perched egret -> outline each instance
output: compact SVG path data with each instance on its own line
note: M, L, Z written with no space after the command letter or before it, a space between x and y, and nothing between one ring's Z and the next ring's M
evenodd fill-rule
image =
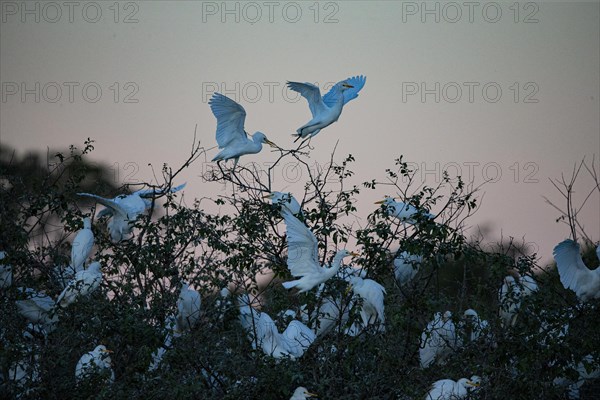
M470 379L462 378L457 381L454 381L449 379L439 380L433 383L429 392L425 398L425 400L446 400L466 398L469 392L476 390L480 385L480 378L476 376L472 376Z
M386 196L383 200L375 202L375 204L382 204L386 207L386 211L388 215L396 218L403 222L413 224L417 221L414 217L420 213L430 219L435 218L435 215L422 211L411 205L400 201L395 201L393 197Z
M573 362L569 362L568 369L574 370L579 374L577 381L574 381L566 377L556 377L553 382L555 386L566 386L569 399L580 399L580 388L589 380L593 380L600 377L600 369L592 369L591 371L589 366L594 363L594 359L591 354L588 354L575 366Z
M277 146L267 139L265 134L261 132L257 132L249 139L244 127L246 112L242 106L229 98L219 93L214 93L209 102L212 111L217 120L216 140L221 151L214 157L212 161L216 161L234 159L234 170L237 165L240 156L248 154L254 154L259 153L262 149L262 144L265 143L273 147Z
M554 257L560 277L561 282L565 288L574 291L577 297L583 302L587 302L591 300L600 298L600 266L594 270L590 270L584 263L581 256L579 244L572 240L565 240L557 245L553 250ZM596 249L596 254L600 260L600 244Z
M480 337L487 336L489 337L490 329L488 321L484 320L481 320L477 312L473 309L469 309L464 312L460 327L461 327L469 341L477 341Z
M188 284L184 282L181 289L179 297L177 302L178 312L176 319L178 330L182 332L191 330L196 325L200 318L201 296L196 290L190 289Z
M500 307L499 312L503 325L506 326L515 325L518 311L524 298L529 296L537 290L538 288L537 284L533 278L529 276L522 277L518 280L509 275L510 276L505 277L504 282L499 292L499 297Z
M301 279L282 283L286 290L295 287L300 288L300 293L308 291L331 278L337 273L341 266L343 258L350 256L356 256L356 254L343 249L337 252L330 267L322 267L319 262L318 245L317 240L313 233L299 220L290 213L286 211L282 213L287 227L288 249L288 254L287 265L293 277L301 277Z
M281 358L287 356L293 359L300 358L316 338L315 333L308 327L297 320L291 321L286 329L280 334L274 322L268 314L261 312L258 320L256 324L257 340L261 348L264 353L275 358Z
M94 262L89 265L87 269L77 272L74 278L69 282L56 301L56 304L65 307L71 304L80 296L87 296L97 289L101 284L103 277L101 269L101 264L98 262Z
M26 295L26 299L15 301L18 311L33 324L39 324L43 326L46 332L51 332L53 331L58 320L58 316L52 312L56 303L48 296L43 293L28 288L24 290Z
M253 349L256 349L257 340L255 334L257 330L257 323L260 318L261 312L255 309L251 306L252 302L248 294L244 294L238 297L239 316L239 320L242 327L248 335Z
M288 88L301 94L307 101L312 115L312 119L304 125L299 128L294 136L301 138L312 137L318 134L320 130L330 125L338 120L345 104L359 96L358 93L364 86L367 78L361 75L353 77L335 84L327 94L322 97L319 88L311 83L287 82Z
M150 365L147 371L153 371L157 369L162 361L162 359L166 353L168 349L172 346L172 341L173 339L181 336L181 332L177 330L177 326L176 317L172 315L168 315L165 320L164 336L163 345L152 353L152 360Z
M419 255L411 254L405 251L395 258L393 263L394 265L394 272L396 280L400 286L405 285L409 283L415 276L419 270L423 257Z
M294 197L291 193L284 193L275 191L263 197L270 199L272 203L280 206L282 210L286 210L294 215L298 215L302 213L301 207L298 201Z
M438 363L444 361L447 356L452 352L454 347L458 344L458 337L456 331L456 327L451 318L453 313L446 311L443 315L439 312L434 315L434 319L429 323L421 335L420 354L420 363L422 368L429 367L436 359Z
M298 387L294 392L292 398L291 396L290 400L304 400L310 397L317 397L317 395L308 391L305 387Z
M78 193L79 196L88 197L94 199L106 207L97 214L97 217L110 216L111 218L107 225L112 241L117 243L130 237L133 229L133 225L140 215L153 206L152 198L158 195L164 194L168 191L163 190L150 189L146 190L140 190L128 195L120 195L112 199L104 198L93 194L85 193ZM173 193L178 191L185 187L185 183L169 190Z
M5 263L2 261L6 258L6 254L4 251L0 251L0 288L6 288L12 285L12 266Z
M110 373L109 383L114 382L114 371L112 370L111 359L109 353L113 353L103 345L97 345L94 350L83 355L77 363L75 373L76 379L79 381L98 373Z
M71 266L74 271L77 272L83 269L83 265L91 253L94 243L94 235L91 228L91 219L86 217L83 220L84 227L76 235L72 243L71 258Z
M356 276L348 278L350 285L355 295L359 296L363 301L360 313L363 325L365 328L370 325L376 325L379 332L385 332L384 302L385 288L381 285L373 280L369 279L364 279Z
M314 325L315 332L318 337L322 336L333 330L336 327L343 327L349 319L349 312L355 302L351 301L349 304L345 304L344 300L341 296L337 297L324 296L323 293L324 284L321 284L317 293L317 306L310 317L311 320L316 321ZM304 322L308 322L309 318L308 314L305 312L302 314Z

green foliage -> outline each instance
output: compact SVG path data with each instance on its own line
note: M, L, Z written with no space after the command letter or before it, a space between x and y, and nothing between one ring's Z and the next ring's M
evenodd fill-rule
M17 311L15 301L24 297L18 287L30 287L56 298L62 289L54 268L69 264L70 239L81 226L81 216L90 214L88 202L82 202L74 193L85 191L114 196L115 188L99 185L99 176L85 161L93 142L88 140L80 153L73 146L67 155L58 155L57 171L75 168L71 174L56 176L54 170L41 173L4 162L0 189L1 247L8 254L4 262L13 266L14 285L1 291L0 358L4 393L22 398L123 398L288 399L296 386L305 386L323 398L366 399L422 399L436 379L482 376L483 386L472 398L493 399L563 399L566 388L553 385L554 377L578 377L568 366L589 354L600 360L600 324L596 303L582 305L562 287L555 269L539 269L535 256L512 257L509 252L488 252L464 238L464 222L478 206L476 194L459 178L445 174L437 186L416 185L415 174L401 156L380 180L351 185L353 156L315 172L311 170L301 149L281 152L280 159L295 159L308 175L302 199L303 220L317 236L322 263L329 263L337 248L350 247L361 253L352 263L386 288L384 334L368 328L352 338L343 331L359 319L358 306L351 309L349 322L318 338L299 360L277 360L254 348L238 321L237 296L249 292L283 329L288 323L278 315L290 308L299 319L304 305L309 315L323 302L316 289L300 295L284 290L280 283L291 279L286 264L287 242L279 206L264 202L263 196L271 187L270 171L216 171L209 179L232 185L229 195L211 200L220 213L207 212L197 199L190 208L181 204L179 193L155 199L156 209L136 220L133 239L112 244L104 217L93 222L96 245L92 258L102 263L105 277L99 290L58 312L60 319L54 332L24 337L28 322ZM422 369L419 364L420 334L436 312L452 311L457 324L468 307L490 322L491 340L482 339L457 348L444 364ZM177 314L177 300L183 280L202 294L201 322L192 330L174 339L157 370L148 371L153 352L164 344L166 317ZM416 208L439 211L434 221L419 213L416 224L406 224L389 217L385 206L373 207L364 224L355 221L359 193L381 188ZM498 317L498 291L506 274L535 274L541 289L522 301L515 326L503 327ZM73 372L80 357L99 343L110 349L116 381L110 386L102 375L77 383ZM393 260L401 251L423 255L422 267L413 281L401 287L394 279ZM350 309L352 297L343 278L333 277L326 285L322 294L339 299L344 309ZM28 378L18 383L9 379L10 370L23 359L29 363ZM176 174L165 167L165 187L171 187ZM225 286L236 294L224 300L218 292ZM563 337L557 334L567 322L570 330ZM310 328L318 327L318 318L309 317Z

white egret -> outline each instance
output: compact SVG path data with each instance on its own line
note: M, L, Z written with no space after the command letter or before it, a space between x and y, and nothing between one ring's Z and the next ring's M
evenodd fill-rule
M56 304L65 307L76 301L77 298L81 296L87 296L97 289L101 284L103 277L101 269L101 264L98 262L94 262L89 265L87 269L77 272L74 278L69 282L56 301Z
M290 400L304 400L310 397L317 397L317 395L308 391L305 387L299 387L297 388L296 388Z
M165 320L164 336L163 345L156 350L152 354L152 360L150 365L147 371L153 371L157 369L162 361L162 359L166 353L169 348L171 348L173 339L181 336L181 332L177 328L176 317L172 315L168 315Z
M257 341L264 353L275 358L289 357L292 359L300 358L316 338L315 333L305 325L300 322L295 320L290 323L283 333L280 334L274 322L268 314L261 312L258 320L256 324Z
M460 326L462 330L464 330L465 334L469 341L477 341L480 337L487 336L489 339L490 329L489 324L487 320L481 320L478 314L475 310L471 309L467 309L463 315L463 319Z
M431 365L435 360L439 363L444 361L447 356L452 353L453 349L458 343L458 337L456 333L456 327L451 318L453 313L446 311L443 315L439 312L434 314L434 319L428 323L421 336L421 341L419 350L421 367L425 368Z
M183 282L179 297L177 302L178 312L176 317L177 329L182 332L191 330L196 325L200 318L201 296L196 290L190 289L187 283Z
M94 243L94 235L91 228L91 220L87 217L83 219L84 228L77 232L72 244L71 257L71 268L76 272L82 270L85 262L91 253Z
M33 324L41 324L47 332L52 332L59 319L57 315L53 313L55 302L48 296L42 292L38 292L27 287L23 292L27 295L26 299L15 301L18 311Z
M405 222L413 225L416 221L415 217L420 213L430 219L436 218L434 217L436 216L425 211L420 210L413 206L400 201L395 201L393 197L386 196L383 200L375 202L375 204L383 204L386 209L387 215L394 217L398 219L402 222Z
M288 211L294 215L298 215L302 213L301 207L298 201L294 197L290 192L284 193L275 191L263 197L270 199L274 205L275 204L280 205L281 209Z
M209 102L212 111L217 120L216 140L221 151L214 157L212 161L216 161L234 159L234 170L237 165L240 156L248 154L254 154L259 153L262 149L262 143L266 143L272 147L276 147L276 145L267 139L265 134L261 132L256 132L250 139L247 134L244 128L246 113L244 109L241 105L227 97L219 93L214 93Z
M499 297L500 307L499 312L503 325L506 326L514 325L516 322L517 314L523 300L535 292L538 288L537 284L533 278L529 276L522 277L518 280L509 275L510 276L505 277L504 282L499 292Z
M362 323L365 328L370 325L376 325L379 332L385 332L385 326L384 303L385 288L381 285L373 280L360 278L360 277L355 276L349 278L350 287L353 293L363 299L360 315L361 315Z
M261 312L255 309L251 306L252 302L248 294L244 294L238 297L239 317L238 317L241 325L248 335L253 349L256 349L256 343L255 334L257 330L257 323L260 317Z
M5 251L0 251L0 288L6 288L12 285L12 265L7 264L3 261L6 257Z
M416 275L420 268L422 261L423 257L419 255L412 254L405 251L396 257L393 262L395 278L399 285L405 285L409 283Z
M367 78L361 75L353 77L335 84L327 94L322 97L319 88L311 83L287 82L288 88L301 94L307 100L312 116L311 120L299 128L294 136L301 138L312 137L319 133L321 129L325 128L338 120L345 104L357 97L359 92L364 86Z
M424 400L446 400L466 398L469 392L477 390L480 386L480 378L477 376L472 376L470 379L462 378L457 381L454 381L450 379L439 380L432 384L431 388Z
M573 291L582 302L587 302L591 300L600 298L600 267L594 270L590 270L583 262L580 252L580 245L572 240L565 240L557 245L554 249L553 253L554 257L560 277L560 280L564 287ZM600 244L596 249L596 254L600 260Z
M554 385L567 387L567 392L569 399L580 399L580 388L587 382L585 381L596 379L600 377L600 369L594 369L590 370L590 365L594 363L594 359L592 355L588 354L575 366L573 362L570 362L567 369L575 370L579 374L577 381L573 381L572 379L565 377L558 377L553 380Z
M120 195L112 199L104 198L93 194L85 193L78 193L79 196L92 198L106 207L97 214L99 218L106 215L111 217L107 225L112 241L117 243L124 239L129 238L133 229L133 225L140 214L151 208L153 203L152 198L158 195L165 194L166 190L149 189L145 190L140 190L128 195ZM169 190L173 193L185 188L185 183Z
M296 287L300 289L300 293L308 291L331 278L337 273L341 266L344 257L358 255L344 249L338 250L329 268L322 267L319 262L318 245L317 240L313 233L299 220L286 210L282 212L287 227L288 249L288 254L287 265L293 277L301 277L300 279L288 282L284 282L283 285L286 289Z
M110 375L109 382L114 383L114 372L112 369L112 362L109 354L113 352L106 349L105 345L97 345L95 349L83 355L79 360L76 366L75 373L76 379L79 381L98 373Z

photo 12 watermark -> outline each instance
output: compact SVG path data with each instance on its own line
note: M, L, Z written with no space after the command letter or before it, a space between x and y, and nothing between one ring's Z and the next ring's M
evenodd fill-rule
M445 82L433 81L429 82L421 81L419 82L413 81L411 82L402 82L401 93L402 103L409 103L497 103L501 102L524 103L539 103L539 97L540 87L538 83L532 81L503 83L492 81L480 82L476 81L454 82Z
M239 103L241 102L250 103L265 102L274 103L278 101L283 101L289 103L297 103L301 98L301 94L295 91L290 90L284 82L216 82L202 82L202 102L207 104L215 92L220 93ZM322 95L326 94L337 82L324 82L326 83L312 82L319 87Z
M536 184L540 182L538 177L539 167L538 163L531 161L516 161L511 163L491 161L464 161L460 162L452 161L443 163L441 162L406 162L408 169L414 173L414 177L418 178L422 182L430 182L441 183L446 172L450 178L460 176L464 182L469 183L476 182L497 183L503 180L509 180L514 183ZM406 184L410 178L403 175L402 180Z
M125 23L139 23L140 3L131 1L1 1L0 5L1 23L73 23L78 22L95 23L102 22Z
M74 103L78 102L91 103L97 103L102 100L116 103L135 104L140 102L138 96L140 89L139 85L135 82L113 82L109 84L104 84L92 81L82 82L73 81L63 82L26 82L2 81L0 87L1 92L0 97L2 103Z
M406 23L414 22L423 23L446 23L450 24L461 23L467 23L471 24L479 22L494 24L503 21L510 21L514 23L523 23L528 24L539 23L540 3L534 2L500 2L490 1L486 2L472 1L457 2L453 1L423 1L419 2L409 1L401 1L401 22Z
M339 22L340 3L331 1L287 1L283 2L277 1L264 1L260 2L250 1L203 1L201 5L202 9L202 23L212 22L225 23L240 23L255 24L260 22L275 23L281 22L288 23L297 23L304 21L315 23L331 24Z

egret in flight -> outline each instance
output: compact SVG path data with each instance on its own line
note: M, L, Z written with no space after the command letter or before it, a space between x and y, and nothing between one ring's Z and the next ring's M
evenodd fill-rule
M239 104L227 97L219 93L214 93L209 102L212 111L217 120L216 140L221 151L214 157L212 161L217 161L234 159L234 163L233 170L237 166L240 156L248 154L254 154L259 153L262 149L262 144L265 143L273 147L277 147L274 143L268 140L265 134L261 132L257 132L249 138L244 128L246 113L244 108Z
M300 279L288 282L284 282L283 285L287 290L296 287L300 289L300 293L308 291L336 275L341 266L343 258L350 256L356 256L357 254L344 249L338 250L329 268L320 265L317 240L314 234L299 220L287 211L283 211L283 217L287 227L288 249L288 254L287 265L293 277L300 277Z
M580 253L580 246L574 240L565 240L557 245L553 251L554 258L556 262L561 282L565 288L574 291L577 297L583 302L587 302L591 300L600 298L600 266L594 270L590 270L584 263ZM600 260L600 244L596 249L596 255Z
M470 379L462 378L457 381L455 381L448 379L439 380L432 384L431 388L425 399L426 400L442 400L461 399L466 398L470 391L474 391L479 388L481 379L477 376L472 376Z
M301 94L307 101L312 115L312 119L296 131L297 140L301 138L312 137L318 134L320 130L330 125L338 120L345 104L357 97L359 92L364 86L367 78L361 75L353 77L337 83L333 86L329 92L322 97L319 89L316 85L309 83L291 82L287 82L288 88Z
M113 243L117 243L124 239L129 238L133 229L133 225L140 214L151 208L153 203L152 199L153 197L167 193L164 189L149 189L145 190L140 190L128 195L120 195L112 199L104 198L93 194L83 193L78 193L79 196L88 197L94 199L98 202L106 207L97 214L97 217L110 216L111 218L107 226ZM173 193L185 188L185 183L181 185L170 189L169 192Z

